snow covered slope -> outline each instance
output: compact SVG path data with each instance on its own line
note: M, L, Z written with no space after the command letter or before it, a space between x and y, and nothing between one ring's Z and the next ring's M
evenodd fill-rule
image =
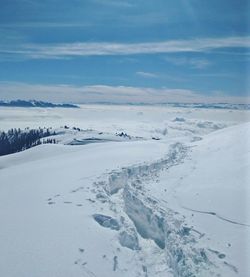
M223 265L230 268L233 272L225 273L221 276L233 276L234 272L236 276L250 276L250 266L249 262L250 252L250 153L250 145L249 141L250 133L250 123L241 125L225 129L209 135L202 141L197 143L196 147L193 151L190 156L192 160L185 172L180 169L185 177L180 181L176 194L180 206L189 211L189 216L193 214L190 221L195 227L205 234L204 238L208 239L207 248L213 254L218 256L221 260L218 266L222 267Z
M83 112L88 126L99 131L92 135L107 135L110 142L81 145L41 145L22 152L0 157L0 257L0 276L15 277L38 277L123 276L128 277L139 276L174 277L201 276L244 277L249 275L249 265L246 261L250 258L249 241L250 237L249 202L250 146L248 140L250 133L250 123L234 125L242 115L237 111L234 117L229 111L223 111L167 110L158 110L154 108L131 108L131 114L126 114L131 107L98 107L96 114L93 107L88 107L88 112L77 109L80 124ZM144 140L120 139L113 141L107 133L125 132L135 136L142 136ZM61 143L67 143L76 133L62 135ZM56 110L51 111L42 110L38 113L45 113L50 123L51 113L60 113ZM5 118L5 127L11 123ZM117 110L122 111L113 119ZM31 122L32 128L39 122ZM102 125L100 119L105 114ZM81 140L86 138L80 134ZM108 125L111 120L114 125Z
M81 146L43 145L25 151L0 158L0 214L1 222L0 237L1 243L0 254L2 258L0 262L0 276L14 277L41 276L61 277L65 276L136 276L138 271L143 273L142 266L144 262L139 254L136 258L132 250L121 247L118 238L118 231L100 226L93 218L93 214L102 214L112 216L114 212L103 207L96 199L93 183L97 180L98 176L114 169L160 158L167 148L164 144L152 141L147 142L109 143ZM116 214L116 220L121 220Z
M217 274L221 276L250 276L249 256L250 252L250 182L250 145L249 141L250 133L250 124L247 123L221 130L208 135L202 140L189 145L187 157L184 162L163 172L156 182L149 182L144 185L147 195L157 199L157 205L168 210L176 211L183 216L181 225L186 228L185 240L192 235L195 243L187 244L183 239L183 235L179 236L182 259L186 261L191 257L191 271L198 270L198 276L213 276ZM204 261L196 265L194 249L204 250ZM185 273L181 273L180 276L188 276L188 268L183 264L175 260L175 266L180 269L184 268ZM204 266L207 262L209 271Z

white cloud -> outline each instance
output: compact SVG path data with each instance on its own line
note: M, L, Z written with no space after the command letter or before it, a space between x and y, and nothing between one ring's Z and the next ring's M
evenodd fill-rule
M121 7L130 8L135 6L135 4L130 1L120 0L95 0L93 1L99 4L106 5L107 5L115 7Z
M27 100L32 99L45 101L58 102L81 103L95 103L100 102L111 103L143 103L148 104L172 102L191 103L216 103L220 102L227 103L250 103L250 99L245 97L239 97L227 96L220 91L220 95L216 94L212 96L206 96L202 93L186 89L152 88L136 87L117 86L95 85L89 86L57 85L48 85L17 83L0 82L0 99L6 100L21 99Z
M201 69L206 68L211 65L211 62L209 60L205 59L196 58L178 57L165 57L164 60L178 66L188 66L192 68Z
M136 72L136 75L146 78L158 78L159 76L157 74L148 72L147 72L140 71Z
M23 55L27 58L40 59L44 58L49 59L74 57L75 56L87 56L110 55L127 55L146 54L169 53L192 52L204 52L222 48L233 48L235 47L250 48L250 37L226 37L224 38L209 38L186 40L175 40L159 42L131 43L118 43L96 42L80 42L68 43L46 44L26 44L18 45L13 48L9 47L8 49L4 48L0 48L0 53Z

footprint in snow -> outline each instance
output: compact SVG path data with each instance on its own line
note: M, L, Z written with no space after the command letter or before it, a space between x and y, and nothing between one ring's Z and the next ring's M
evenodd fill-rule
M113 261L113 271L116 271L117 270L118 262L118 257L116 256L114 256Z
M73 263L76 265L80 263L81 261L82 260L78 259Z
M83 262L82 265L83 266L87 265L87 262Z
M211 249L208 249L210 252L216 254L219 259L223 259L227 256L224 254L219 252L219 251Z
M85 199L92 203L95 203L95 200L88 198L89 199Z

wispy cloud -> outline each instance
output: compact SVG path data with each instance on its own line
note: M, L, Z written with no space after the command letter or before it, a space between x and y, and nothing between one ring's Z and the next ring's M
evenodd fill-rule
M13 47L6 48L0 47L0 53L3 53L15 55L21 55L31 59L49 59L73 57L83 56L118 55L154 54L164 53L197 52L206 52L221 48L250 48L250 37L228 37L224 38L209 38L186 40L175 40L159 42L131 43L118 43L96 42L81 42L69 43L47 44L23 44Z
M149 72L138 71L137 73L136 71L136 75L137 75L144 78L158 78L159 76L157 74Z
M73 22L75 21L69 22L54 22L44 21L38 22L29 21L25 22L15 22L3 24L1 24L1 28L10 29L30 28L85 28L89 27L88 28L93 26L94 25L90 23L78 22Z
M218 102L231 103L250 103L250 99L246 97L236 97L228 96L220 91L220 95L206 96L204 93L186 89L154 88L119 86L96 85L86 86L77 86L61 84L59 85L48 85L34 84L16 83L0 82L0 99L6 100L19 99L33 99L46 101L61 102L88 103L96 103L100 102L109 103L143 103L147 104L179 102L186 103L214 103Z
M135 6L135 5L132 1L118 0L95 0L92 2L95 2L99 4L112 6L115 7L121 7L130 8Z
M205 59L196 58L178 57L165 57L164 60L178 66L186 66L197 69L203 69L208 67L212 64L209 60Z

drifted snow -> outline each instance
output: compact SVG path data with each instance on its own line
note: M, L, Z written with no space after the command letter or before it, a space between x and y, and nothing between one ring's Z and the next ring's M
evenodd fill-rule
M102 214L120 220L116 213L97 201L97 195L94 191L94 183L104 172L108 172L115 168L127 166L155 159L159 159L166 148L164 144L153 141L143 141L145 142L114 143L94 144L83 146L42 145L22 152L0 158L0 213L1 223L0 236L1 242L0 255L5 258L0 260L0 276L20 277L35 276L49 276L53 277L72 276L91 276L92 272L97 276L136 276L143 271L142 267L146 262L140 253L134 257L130 248L121 246L119 239L120 234L115 230L101 227L93 218L93 214ZM114 256L117 263L116 268L114 272ZM163 263L164 272L169 271ZM126 231L124 226L120 232ZM159 261L159 254L155 256ZM145 152L145 148L151 150ZM84 252L79 251L80 247Z
M43 145L18 153L0 158L0 218L1 222L0 237L0 276L17 277L33 276L37 277L100 276L146 276L184 276L248 276L250 272L248 263L250 226L249 215L249 175L250 169L249 156L250 146L248 140L250 133L250 123L239 124L243 115L242 111L177 109L146 107L87 106L77 111L66 111L67 115L64 119L59 108L54 110L39 109L39 119L64 125L73 122L89 125L78 127L92 129L85 132L67 132L62 134L60 142L66 144L75 139L84 143L85 138L103 136L109 141L84 145ZM35 124L34 117L17 109L19 115L24 116L32 128ZM133 138L139 137L144 139L130 139L114 135L122 132L130 134ZM9 112L9 122L20 123L14 115ZM151 140L154 136L161 140ZM6 118L5 125L9 124Z

